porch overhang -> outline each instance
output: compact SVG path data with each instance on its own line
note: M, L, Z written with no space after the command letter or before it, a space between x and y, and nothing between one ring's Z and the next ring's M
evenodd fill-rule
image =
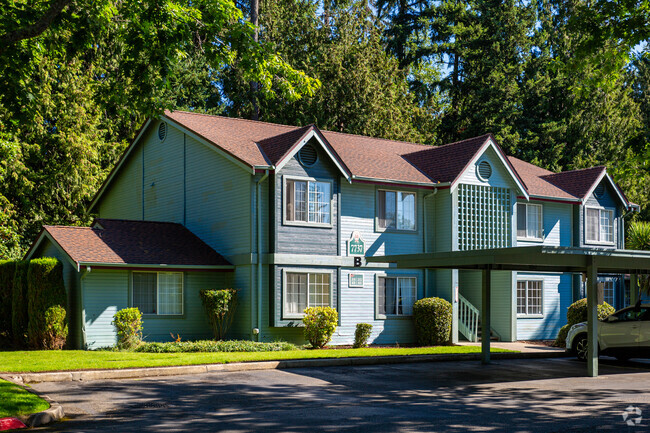
M484 335L489 335L490 317L490 271L509 271L575 273L580 273L586 275L587 287L588 321L589 337L588 375L595 378L598 374L598 357L593 348L597 347L597 273L650 274L650 252L646 251L539 246L444 252L366 257L367 262L394 263L397 268L416 269L452 269L479 270L483 271L481 320ZM487 364L490 359L490 339L482 339L482 361Z

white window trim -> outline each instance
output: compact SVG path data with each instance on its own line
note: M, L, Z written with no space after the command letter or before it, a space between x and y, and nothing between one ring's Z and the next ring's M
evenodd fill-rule
M398 319L411 319L414 315L384 314L379 314L379 278L411 278L415 279L415 290L414 303L418 301L418 294L419 290L418 279L418 274L397 274L375 273L375 320Z
M534 319L545 318L544 313L545 283L545 279L540 277L522 277L517 279L517 283L523 282L536 281L540 281L542 286L541 289L541 297L540 302L541 310L541 314L517 313L517 318L523 318ZM515 301L517 301L517 288L515 285ZM526 295L526 299L528 299L528 286L527 288ZM515 308L518 308L518 302L515 303Z
M319 178L298 176L291 176L283 175L282 194L282 213L283 225L292 226L318 227L329 228L333 227L333 208L334 184L332 180ZM313 182L330 183L330 190L329 223L319 223L306 221L288 221L286 213L286 202L287 198L286 194L287 190L287 180L293 180L309 182ZM307 185L307 200L309 200L309 188ZM307 201L307 214L309 211L309 204Z
M286 300L287 296L286 292L287 288L287 273L306 274L330 274L330 284L329 293L330 307L336 309L336 306L333 301L333 287L334 289L333 279L334 271L314 268L298 268L296 269L282 269L282 319L301 319L304 317L304 313L288 313L286 307ZM307 307L309 307L309 296L307 293ZM309 278L308 276L307 289L309 291Z
M416 233L418 230L418 192L401 189L377 188L375 192L375 232L384 232L407 233ZM378 198L380 191L400 193L414 194L414 228L412 229L384 228L379 226L379 200Z
M603 245L612 246L616 245L616 240L617 236L616 229L616 210L615 208L599 206L584 206L583 215L583 219L584 225L583 229L584 233L584 243L590 245ZM604 210L612 212L612 242L597 240L599 241L588 240L587 229L587 209L595 209L599 210L599 226L598 235L600 240L600 218L601 220L600 211Z
M517 202L515 205L515 210L520 204L526 206L526 211L528 216L528 207L539 207L541 210L541 237L519 236L518 231L519 227L518 226L518 219L515 220L517 225L516 229L517 236L517 240L539 242L543 242L545 237L544 228L544 209L542 204L525 203ZM526 233L528 233L528 220L526 217Z
M156 273L156 313L141 313L145 316L153 317L157 316L161 316L165 317L174 316L178 317L184 315L184 295L185 291L184 276L184 272L156 271L131 271L131 307L135 307L134 296L134 288L133 277L135 273ZM160 309L159 286L159 277L160 273L172 273L181 275L181 312L172 314L163 314L159 313Z

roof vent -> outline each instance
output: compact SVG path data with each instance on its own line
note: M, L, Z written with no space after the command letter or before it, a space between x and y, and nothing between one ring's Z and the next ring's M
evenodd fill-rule
M165 122L161 122L159 125L158 131L158 135L161 142L162 141L166 138L167 129L167 126Z
M486 160L480 162L477 166L477 170L478 176L481 180L486 181L491 177L492 173L492 168L488 161L484 161Z
M594 195L599 198L600 198L604 195L605 191L605 187L604 183L600 183L595 189L594 191Z
M316 162L318 158L317 150L314 146L310 144L305 144L299 152L299 160L302 165L307 166L313 166Z

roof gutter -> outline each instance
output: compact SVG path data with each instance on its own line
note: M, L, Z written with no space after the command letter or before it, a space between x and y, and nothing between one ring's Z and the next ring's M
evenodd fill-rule
M109 268L123 269L127 268L158 268L180 270L178 269L202 271L214 270L235 270L235 265L183 265L161 264L141 264L119 263L88 262L77 261L77 270L80 271L82 267Z
M441 189L450 187L450 182L443 183L439 183L431 182L427 183L423 182L418 182L404 181L388 179L374 178L352 175L352 180L361 183L369 183L390 184L410 186L423 187L432 188L430 189L436 188Z

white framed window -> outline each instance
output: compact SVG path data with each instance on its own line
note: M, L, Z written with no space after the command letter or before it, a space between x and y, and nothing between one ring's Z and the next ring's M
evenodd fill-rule
M312 179L300 178L285 178L284 190L285 194L284 215L285 224L312 225L331 226L331 212L332 182Z
M611 209L587 207L585 209L585 222L586 242L591 243L595 243L614 244L614 211Z
M377 227L381 230L391 230L416 231L416 194L412 192L385 190L378 190L377 195Z
M543 206L539 204L517 203L517 239L539 240L543 240Z
M543 280L519 280L517 283L517 316L543 316Z
M311 272L285 271L283 285L284 289L283 300L283 318L299 318L303 317L304 309L310 307L326 307L331 306L332 272Z
M162 315L183 315L183 273L179 272L132 272L132 306L138 308L143 314Z
M615 304L615 281L610 279L600 281L603 285L603 301L607 303L612 306L616 305Z
M377 276L376 287L376 318L383 319L393 316L412 316L413 310L413 305L416 301L417 285L417 278L410 276L383 276Z

